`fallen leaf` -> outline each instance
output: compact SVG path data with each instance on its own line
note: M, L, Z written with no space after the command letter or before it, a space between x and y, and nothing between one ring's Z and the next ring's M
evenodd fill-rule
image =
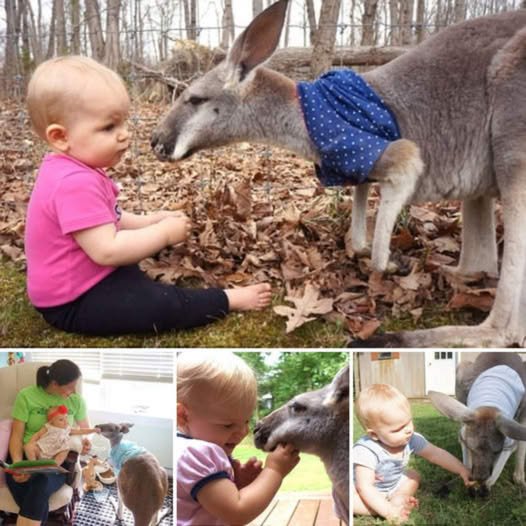
M293 303L296 307L280 306L274 306L274 312L279 315L287 317L286 330L288 334L305 323L313 320L317 317L312 315L317 315L326 314L332 311L333 307L333 299L328 298L322 299L318 299L319 294L319 290L314 287L311 283L306 283L303 296L299 297L293 296L286 296L285 300Z

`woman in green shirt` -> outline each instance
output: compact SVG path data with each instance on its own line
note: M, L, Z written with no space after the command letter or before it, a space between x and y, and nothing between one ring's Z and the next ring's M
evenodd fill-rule
M23 447L37 431L41 429L46 422L49 408L64 404L68 410L69 425L84 428L89 428L85 402L81 396L76 393L76 385L81 376L81 371L75 363L69 360L58 360L49 366L40 367L37 372L35 385L24 388L17 395L12 413L13 423L9 446L11 461L16 462L24 458ZM7 474L6 479L8 487L20 509L16 526L38 526L47 520L48 512L48 503L50 495L62 487L66 479L64 474L11 475ZM83 444L83 453L89 451L92 443L84 437Z

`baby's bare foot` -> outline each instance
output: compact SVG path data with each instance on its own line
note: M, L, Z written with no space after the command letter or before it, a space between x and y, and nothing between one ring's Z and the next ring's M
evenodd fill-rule
M271 286L267 283L263 283L255 285L230 289L225 290L229 303L230 310L237 311L259 310L268 306L271 301Z

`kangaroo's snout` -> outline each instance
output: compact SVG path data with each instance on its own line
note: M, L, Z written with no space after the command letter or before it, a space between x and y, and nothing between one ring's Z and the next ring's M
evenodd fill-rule
M264 450L270 434L269 428L265 429L264 425L263 420L259 420L256 424L254 428L254 443L257 448Z
M173 151L175 143L174 139L170 140L166 137L164 135L161 129L160 130L158 126L152 133L150 144L155 155L161 161L168 161L170 158L170 156Z

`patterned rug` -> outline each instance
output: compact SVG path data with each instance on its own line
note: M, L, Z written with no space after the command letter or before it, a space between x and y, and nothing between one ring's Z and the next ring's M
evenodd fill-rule
M90 492L85 494L78 506L74 522L74 526L105 526L117 524L116 514L117 496L116 485L106 485L102 492ZM162 519L158 526L173 526L173 493L172 482L170 479L170 487L161 512ZM121 525L133 526L133 518L131 513L124 507L124 519Z

